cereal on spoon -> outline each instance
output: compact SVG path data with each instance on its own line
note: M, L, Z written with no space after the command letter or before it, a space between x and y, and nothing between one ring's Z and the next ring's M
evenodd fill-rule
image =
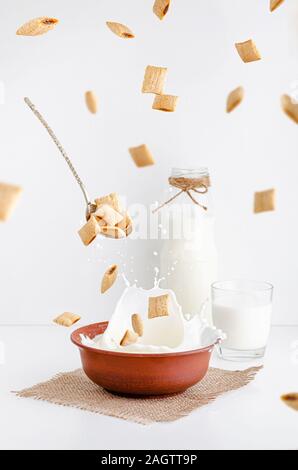
M25 102L44 127L59 150L81 190L83 195L86 206L85 215L87 222L78 232L83 243L87 246L95 239L98 234L114 239L127 237L131 234L133 227L132 220L129 214L122 209L117 193L113 193L96 199L92 203L87 192L86 188L78 174L71 160L52 129L28 97L24 98Z
M132 230L132 220L127 212L123 211L117 193L110 193L112 194L95 199L95 208L86 224L78 232L83 243L87 246L95 239L98 234L115 239L128 237Z

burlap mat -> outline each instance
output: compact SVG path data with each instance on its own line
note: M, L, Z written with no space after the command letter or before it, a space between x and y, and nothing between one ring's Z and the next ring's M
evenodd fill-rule
M167 422L176 420L211 402L224 393L230 391L238 389L248 384L262 367L253 367L240 371L231 371L214 368L210 368L205 378L199 383L180 394L164 396L165 397L130 398L114 395L99 387L89 380L81 369L56 375L52 379L15 393L20 397L29 397L61 405L68 406L136 422L142 424L149 424L157 422Z

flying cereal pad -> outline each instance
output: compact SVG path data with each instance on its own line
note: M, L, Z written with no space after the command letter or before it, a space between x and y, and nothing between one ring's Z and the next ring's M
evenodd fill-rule
M288 406L296 411L298 411L298 393L287 393L289 394L282 395L281 398L284 403Z
M169 294L159 296L155 297L149 297L148 310L148 318L151 319L158 317L167 316L169 316Z
M125 39L130 39L135 37L132 31L125 25L120 23L114 22L106 22L106 24L111 31L118 36Z
M174 112L176 109L178 98L178 96L171 95L167 95L163 94L165 95L156 95L153 102L152 109L167 112Z
M96 237L99 233L100 233L101 229L95 217L92 215L89 219L87 223L78 231L79 235L82 241L86 246L90 244Z
M17 31L16 33L17 35L30 36L35 36L44 34L53 29L55 26L59 21L59 20L55 18L45 17L39 17L31 20L22 25Z
M254 196L254 212L257 213L276 210L275 209L275 189L271 189L263 191L259 192L256 192Z
M272 12L280 6L281 6L281 4L285 1L283 0L270 0L270 11Z
M163 92L164 83L166 76L167 72L167 68L148 65L146 68L143 82L142 91L143 93L147 93L162 94Z
M227 98L226 110L228 114L229 113L232 112L242 101L244 97L244 91L243 87L239 87L230 92Z
M69 312L65 312L57 317L53 320L54 322L62 326L69 327L81 319L81 317L80 316Z
M260 60L261 56L253 40L251 39L241 43L236 43L235 46L239 55L245 64L246 63Z
M22 192L22 188L18 186L10 184L0 182L0 221L6 221L10 216L17 203L18 200Z
M297 124L298 124L298 103L294 101L293 101L291 97L285 94L281 98L281 105L283 110L287 116L291 119Z
M170 0L155 0L153 7L153 11L157 17L161 20L164 18L168 11L170 6Z
M96 114L98 110L98 100L96 94L92 91L86 91L85 95L85 99L86 105L88 109L92 114Z
M108 289L110 289L115 282L117 278L118 272L118 266L115 264L108 268L104 274L101 284L101 293L105 293Z
M134 162L137 167L142 167L149 166L154 164L154 159L150 151L147 146L145 144L135 147L131 147L129 148L129 152Z

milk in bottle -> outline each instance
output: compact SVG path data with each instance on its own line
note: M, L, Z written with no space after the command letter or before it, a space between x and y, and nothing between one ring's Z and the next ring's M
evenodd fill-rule
M196 169L173 169L169 182L172 189L166 202L158 211L163 229L163 238L160 256L160 274L165 278L164 283L165 287L173 290L185 316L199 313L210 295L211 284L217 280L217 269L218 261L214 238L214 218L211 207L210 196L211 189L208 169L204 168ZM204 316L210 325L212 320L210 303L206 303Z

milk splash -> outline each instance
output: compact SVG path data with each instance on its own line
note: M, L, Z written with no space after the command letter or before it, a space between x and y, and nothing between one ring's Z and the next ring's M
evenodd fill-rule
M159 276L159 269L158 267L154 267L154 274L155 272L154 279L154 288L159 288L160 284L164 279L165 281L165 277L160 277L162 278L157 277Z
M158 286L163 278L158 278L159 272L158 268L155 268L154 287L147 290L135 285L131 286L125 276L122 274L126 287L116 306L115 310L104 333L95 337L92 339L81 334L81 341L83 345L98 349L129 353L166 353L186 351L212 346L224 338L223 333L215 328L209 326L202 322L199 315L196 315L190 319L186 319L183 314L180 306L173 291L169 289L163 289ZM165 294L169 294L169 315L152 319L148 319L148 306L149 298L159 296ZM143 336L139 337L136 343L126 346L120 346L120 342L126 331L132 329L131 318L133 313L138 313L142 319L144 327L144 332Z

